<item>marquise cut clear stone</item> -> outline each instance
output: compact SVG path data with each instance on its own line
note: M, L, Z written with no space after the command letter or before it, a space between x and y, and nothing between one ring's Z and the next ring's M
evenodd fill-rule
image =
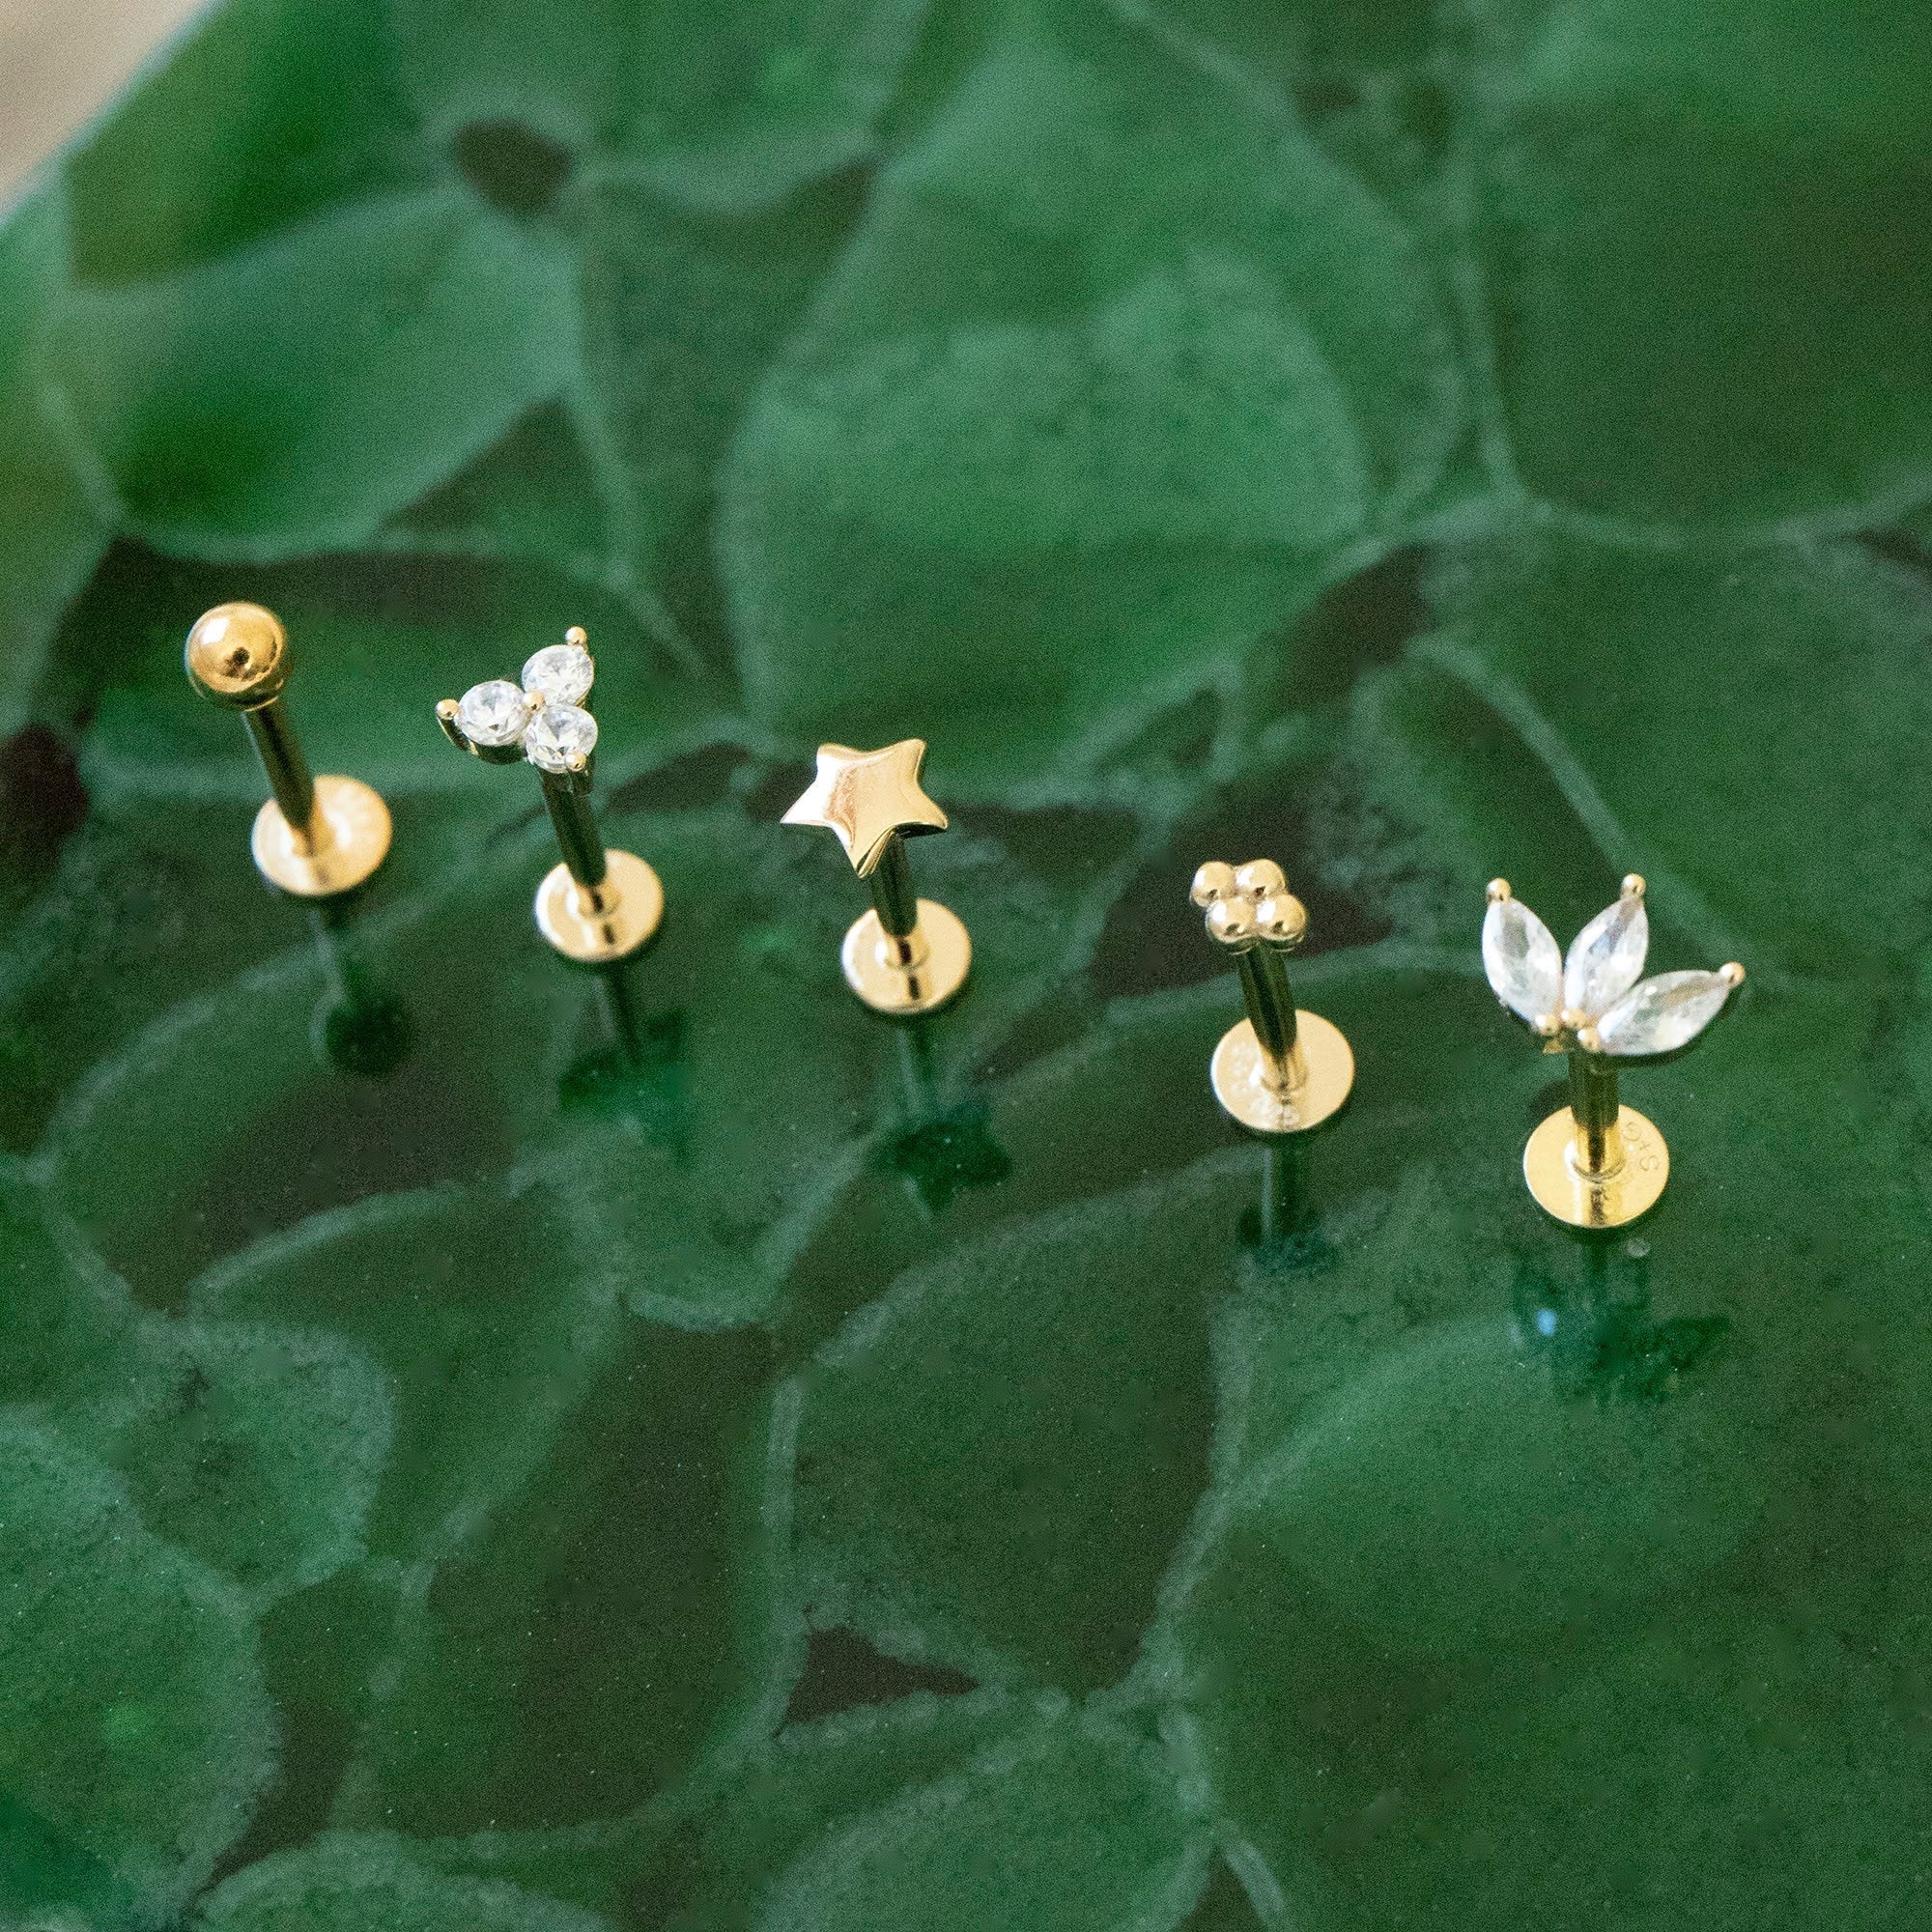
M1520 901L1512 897L1493 900L1487 909L1482 931L1482 953L1488 980L1499 1000L1524 1020L1533 1022L1557 1010L1561 997L1562 959L1556 942L1547 926Z
M1602 1014L1635 984L1644 965L1648 943L1648 916L1641 897L1634 895L1622 896L1584 926L1571 946L1563 970L1563 1005L1592 1017Z
M522 683L526 690L539 695L550 704L580 705L592 688L595 667L590 652L581 644L565 643L546 647L533 654L523 667Z
M512 745L521 737L530 717L530 702L522 689L507 680L494 679L471 687L458 702L457 725L470 742L493 748Z
M1674 1051L1692 1041L1719 1012L1732 987L1723 974L1688 969L1651 977L1627 993L1597 1021L1597 1034L1606 1053L1619 1056L1652 1055Z
M526 757L542 769L558 775L577 769L591 753L597 741L597 724L591 714L572 704L546 703L531 723L525 737Z

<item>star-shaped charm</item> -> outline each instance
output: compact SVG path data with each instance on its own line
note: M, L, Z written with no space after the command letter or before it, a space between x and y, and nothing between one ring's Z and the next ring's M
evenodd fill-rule
M837 835L858 875L865 878L875 869L892 837L947 830L948 817L922 789L919 777L927 746L921 739L908 739L868 753L831 743L818 748L814 781L783 815L783 824L823 826Z

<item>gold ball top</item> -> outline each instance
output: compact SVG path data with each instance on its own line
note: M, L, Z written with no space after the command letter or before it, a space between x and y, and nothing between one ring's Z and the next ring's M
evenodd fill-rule
M1740 962L1730 961L1719 968L1719 976L1727 981L1730 987L1734 990L1744 982L1747 976L1745 967Z
M1255 907L1254 918L1257 930L1263 939L1278 945L1294 945L1304 936L1309 922L1305 905L1293 895L1285 892L1263 898Z
M1245 950L1256 938L1254 901L1238 896L1214 901L1208 908L1206 917L1206 926L1210 937L1225 947Z
M1286 891L1286 879L1281 867L1271 860L1263 859L1248 862L1237 867L1235 875L1236 890L1259 899L1281 894Z
M1508 901L1513 895L1511 887L1506 878L1497 877L1490 881L1486 890L1486 895L1489 902L1492 904Z
M276 697L285 684L291 668L287 634L279 619L265 608L242 601L216 606L198 619L187 639L184 662L190 681L206 699L239 709L256 709Z
M1647 887L1643 876L1633 872L1624 876L1621 883L1620 892L1622 896L1635 898L1642 897Z
M1205 863L1196 870L1190 889L1190 898L1195 905L1204 908L1229 896L1235 890L1235 868L1225 862L1214 861Z

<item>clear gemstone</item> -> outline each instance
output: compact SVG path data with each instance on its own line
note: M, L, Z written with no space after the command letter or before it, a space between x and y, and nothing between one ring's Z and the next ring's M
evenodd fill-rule
M1597 1021L1597 1032L1605 1052L1622 1057L1674 1052L1695 1038L1720 1010L1732 987L1721 973L1688 970L1653 976L1630 990Z
M533 654L522 668L522 685L528 691L540 695L548 703L577 706L589 694L594 678L594 664L589 650L578 644L566 643L546 647Z
M1556 942L1547 926L1520 901L1512 897L1492 901L1486 914L1482 933L1482 954L1488 979L1498 999L1523 1019L1533 1022L1557 1010L1561 1000L1562 959Z
M494 748L516 744L529 720L530 704L524 692L516 684L500 679L484 682L469 689L459 702L457 721L460 729L471 742Z
M1647 913L1640 895L1624 895L1587 923L1573 942L1566 959L1563 978L1563 1005L1592 1017L1602 1014L1634 985L1643 968L1648 943Z
M593 752L597 739L597 724L590 713L571 704L547 703L531 722L525 738L526 756L543 770L559 774L575 770Z

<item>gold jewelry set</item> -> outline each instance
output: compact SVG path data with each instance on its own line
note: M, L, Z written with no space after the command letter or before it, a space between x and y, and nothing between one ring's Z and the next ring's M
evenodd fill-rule
M1522 1168L1532 1196L1556 1219L1586 1230L1624 1227L1657 1203L1669 1174L1669 1151L1655 1124L1618 1100L1621 1064L1674 1058L1706 1031L1746 977L1741 965L1641 977L1649 939L1643 879L1630 874L1615 902L1588 923L1564 954L1547 926L1498 878L1490 884L1480 948L1496 998L1527 1027L1545 1053L1568 1055L1571 1101L1540 1124L1526 1144ZM538 887L533 913L542 937L571 961L603 966L637 953L656 934L665 907L660 879L641 858L603 844L589 802L598 725L588 707L595 668L584 631L575 628L526 661L518 680L492 679L436 706L437 720L453 746L487 763L534 766L563 856ZM900 1019L934 1012L961 990L972 961L968 929L950 908L915 895L905 851L907 838L947 830L947 816L920 785L925 744L911 738L867 753L831 743L818 748L815 777L781 822L831 830L874 901L844 934L840 963L851 991L871 1009ZM1190 887L1211 940L1236 961L1247 1014L1221 1037L1209 1063L1212 1093L1233 1121L1264 1137L1304 1133L1337 1115L1354 1084L1353 1051L1333 1023L1293 1004L1285 959L1307 932L1307 912L1273 861L1202 865ZM256 866L275 887L307 898L344 894L366 881L387 855L392 824L383 798L355 778L311 775L281 701L291 664L286 630L269 610L234 602L204 613L186 640L186 672L201 696L243 714L271 788L252 826Z

